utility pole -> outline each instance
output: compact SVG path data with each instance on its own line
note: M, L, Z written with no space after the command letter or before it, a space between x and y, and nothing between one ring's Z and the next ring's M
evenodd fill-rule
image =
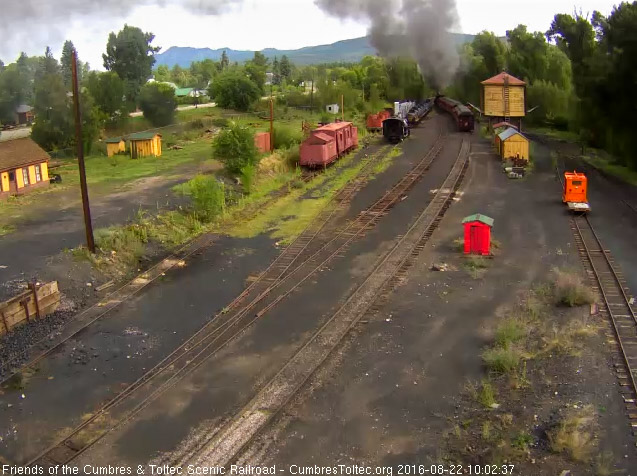
M345 121L344 110L344 95L341 95L341 105L342 119L343 123Z
M274 150L274 106L273 99L271 96L270 101L270 152L272 153Z
M77 54L75 49L72 54L72 74L73 96L75 119L76 139L82 201L85 226L87 247L91 253L95 253L95 248L88 193L84 157L82 128L79 91L77 68Z

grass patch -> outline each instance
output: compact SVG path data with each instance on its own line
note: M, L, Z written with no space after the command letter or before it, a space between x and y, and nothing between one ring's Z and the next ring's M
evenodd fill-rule
M320 212L341 188L356 175L359 173L364 164L360 162L352 165L355 155L350 155L337 163L310 183L298 188L294 187L292 191L288 194L250 220L232 225L228 231L231 235L243 238L253 237L263 233L269 233L272 238L278 239L285 244L292 242L317 216ZM305 196L311 190L316 191L310 196Z
M551 450L555 453L564 453L576 462L585 462L590 461L592 453L595 448L594 438L592 430L595 414L593 408L589 406L582 409L571 412L565 416L554 429L547 432Z
M637 171L631 169L627 167L603 158L601 157L589 155L586 155L581 158L590 165L598 169L607 174L637 187Z
M498 374L513 374L519 367L522 357L521 351L513 346L507 347L495 347L489 348L482 353L482 358L487 368L491 371Z
M14 232L16 229L16 227L12 225L8 224L4 225L0 225L0 236L4 236Z
M594 303L594 295L590 288L584 285L579 274L572 271L555 268L552 271L552 285L556 303L559 305L570 307L575 307Z
M542 135L555 139L567 142L571 142L575 143L579 142L579 137L578 133L572 132L543 127L537 127L531 128L527 127L527 132Z
M498 326L496 330L496 344L501 347L508 347L519 342L525 338L528 332L524 324L520 320L513 318L509 318L502 321Z

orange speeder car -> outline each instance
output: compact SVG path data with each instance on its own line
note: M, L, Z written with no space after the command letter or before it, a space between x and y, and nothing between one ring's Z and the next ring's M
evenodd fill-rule
M590 209L587 198L587 177L583 174L579 173L575 172L566 172L564 175L564 179L563 202L567 204L571 210L578 211L589 211Z

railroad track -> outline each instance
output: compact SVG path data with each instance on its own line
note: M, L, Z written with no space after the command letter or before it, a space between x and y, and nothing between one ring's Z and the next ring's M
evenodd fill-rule
M439 224L461 184L468 167L470 146L465 138L457 159L445 182L432 201L408 231L391 250L378 260L372 273L347 301L307 342L235 417L209 437L198 441L183 450L169 463L175 466L192 464L203 467L226 467L237 459L259 433L263 431L315 373L347 334L372 307L385 290L393 288L425 245Z
M440 132L437 141L427 155L387 193L382 198L335 234L332 239L319 239L320 233L340 207L345 205L362 185L373 170L375 162L370 160L358 178L346 186L335 198L337 206L318 219L286 249L264 273L214 319L158 364L104 405L89 419L28 463L28 465L49 466L68 463L82 454L112 430L126 423L158 397L203 364L211 356L247 329L252 324L293 292L330 261L344 252L351 243L376 224L389 209L401 200L404 195L428 169L443 147L445 136ZM318 250L314 250L310 245L316 241L320 243Z
M576 244L587 274L601 303L600 312L611 323L617 346L613 356L614 364L622 395L634 436L637 436L637 319L625 280L611 256L609 251L605 249L588 217L579 215L572 218L572 227L575 234Z
M626 200L622 200L622 203L625 205L636 214L637 214L637 206L634 205Z
M610 323L616 347L613 353L613 361L622 396L633 433L637 438L637 317L634 307L634 298L629 297L630 292L623 276L609 251L605 249L596 231L586 214L576 214L571 219L571 227L573 231L577 248L588 278L600 304L600 313ZM559 179L563 188L563 176L558 167L556 167Z
M33 349L46 344L48 348L26 363L21 365L20 369L12 373L0 382L0 387L8 381L18 372L27 368L33 368L41 361L53 353L64 344L148 285L160 278L164 273L179 263L200 253L214 242L214 237L205 237L182 247L172 255L151 268L134 281L125 285L102 300L99 305L93 306L77 316L64 328L62 337L51 347L49 337L43 338L33 345ZM354 195L365 184L372 172L376 162L386 154L390 147L385 145L375 153L365 159L366 163L356 177L345 185L335 196L332 201L337 203L337 207L332 207L330 202L309 228L293 243L283 251L266 271L262 275L264 279L271 279L270 275L275 274L277 269L285 269L285 263L293 260L293 256L302 248L301 244L308 239L308 234L317 233L327 221L344 208ZM259 284L260 277L238 298L234 300L231 306L237 306L241 300ZM308 183L322 173L322 171L314 171L303 174L301 179L304 183ZM9 361L0 363L0 373L14 366L18 358Z

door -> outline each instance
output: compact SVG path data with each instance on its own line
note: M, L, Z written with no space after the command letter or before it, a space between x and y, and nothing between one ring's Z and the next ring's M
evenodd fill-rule
M131 155L132 159L137 159L138 157L137 143L136 142L132 142L131 145Z
M12 193L16 193L17 191L17 184L16 179L15 170L9 172L9 192Z
M470 249L471 254L482 254L480 227L473 225L470 229L470 235L471 251Z

